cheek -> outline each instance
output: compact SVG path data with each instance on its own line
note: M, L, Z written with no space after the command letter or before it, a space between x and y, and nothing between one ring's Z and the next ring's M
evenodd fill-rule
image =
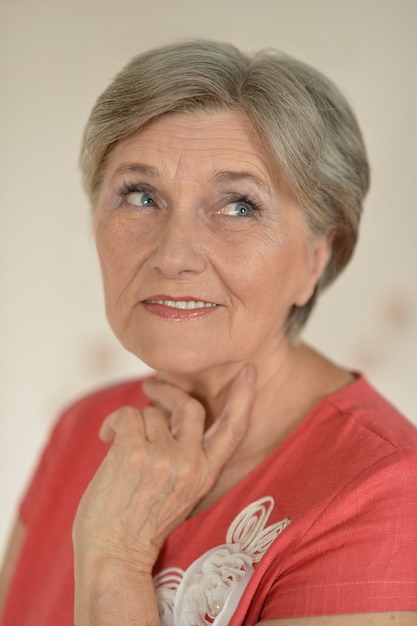
M130 282L139 261L140 247L137 243L137 239L130 233L121 230L117 224L106 224L99 227L96 231L95 239L106 295L109 290L112 292L123 290L126 284Z
M101 269L102 281L106 314L111 327L116 332L120 327L124 325L124 321L128 312L127 300L128 287L131 282L131 272L126 260L122 258L117 249L112 246L103 246L101 242L97 242L97 246Z
M271 249L264 245L259 245L259 242L252 241L243 247L235 246L228 247L227 255L223 256L222 269L218 271L232 297L232 313L246 323L257 325L264 318L277 315L277 308L283 271L280 270L281 256L275 247ZM237 306L233 307L233 301Z
M118 249L104 238L96 238L96 245L101 271L104 289L107 297L109 291L112 291L120 282L119 278L122 273L123 276L123 266Z
M236 294L240 295L246 307L256 312L263 317L267 315L276 319L284 319L304 288L309 272L309 258L304 247L296 241L274 242L270 245L252 247L251 254L235 265L234 276L230 283L236 285Z

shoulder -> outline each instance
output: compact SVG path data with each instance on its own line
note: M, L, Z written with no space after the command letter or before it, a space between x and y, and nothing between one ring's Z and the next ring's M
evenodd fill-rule
M140 408L149 402L142 389L142 380L138 379L106 386L80 397L67 406L58 416L52 429L43 451L37 473L58 473L58 466L61 471L64 466L74 469L76 466L84 464L90 465L95 469L108 448L98 437L99 429L104 419L112 412L123 406L132 405Z
M365 612L417 610L416 584L417 508L416 492L417 476L417 428L362 378L358 378L354 383L325 398L309 416L276 457L282 479L278 485L277 502L291 522L279 541L274 543L261 565L272 578L262 619L321 613L344 614Z
M99 438L98 433L102 422L108 414L125 405L133 405L139 408L149 402L142 390L142 380L133 380L104 387L77 399L65 408L57 418L46 443L21 504L20 511L21 518L28 524L33 517L35 511L42 509L41 504L53 500L55 506L63 493L68 501L70 492L72 500L76 503L104 457L108 448Z
M148 404L149 402L142 389L142 383L145 378L130 380L99 388L74 400L64 408L55 423L54 434L61 433L65 436L69 436L72 432L77 431L78 435L93 430L95 434L98 428L106 416L123 406L131 405L140 408Z
M323 400L310 417L309 434L310 438L313 432L326 442L326 448L337 458L348 460L350 468L354 471L367 468L380 461L391 458L393 462L399 458L417 455L417 427L365 380L360 375L354 382Z
M359 376L355 381L336 392L325 397L305 419L300 426L281 447L275 460L279 463L285 463L286 476L290 473L292 482L300 483L300 490L307 479L309 484L313 483L319 487L321 496L326 492L329 497L367 476L391 471L395 465L401 474L403 465L417 466L417 428L367 382L363 377ZM308 492L313 498L314 493L309 490Z
M320 528L319 533L323 532L323 525L329 528L343 523L347 529L352 521L363 519L365 512L372 518L378 515L388 520L387 509L405 512L404 522L410 524L417 514L415 492L417 480L417 428L376 391L362 378L358 378L355 382L324 399L271 458L271 462L267 465L269 482L277 486L277 498L286 515L299 524L292 523L292 532L299 531L300 536L313 527Z
M333 528L338 528L338 541L342 536L355 536L357 545L365 542L364 528L374 528L372 535L377 544L381 537L389 535L406 538L412 532L415 537L415 520L417 513L417 502L415 496L415 486L417 482L417 428L363 378L359 377L355 382L327 398L317 412L315 429L309 432L312 455L307 457L310 462L308 469L309 475L314 477L314 484L310 484L310 493L307 497L315 526L320 534Z
M417 480L417 427L409 420L362 377L360 375L355 382L327 398L323 405L326 427L325 432L330 436L329 447L333 455L332 466L341 472L339 486L356 492L359 483L363 487L373 484L371 501L375 501L376 494L375 489L378 484L381 494L394 493L398 488L411 496L410 486Z
M147 378L134 379L104 386L94 390L72 401L67 407L65 412L76 414L88 412L92 409L97 410L114 410L119 407L126 404L132 404L139 407L147 403L148 400L143 391L142 384Z

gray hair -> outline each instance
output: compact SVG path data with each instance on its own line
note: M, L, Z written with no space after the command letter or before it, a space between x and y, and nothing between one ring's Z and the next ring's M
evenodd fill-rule
M133 58L98 99L88 120L83 139L80 161L84 187L94 207L108 158L115 145L156 117L172 112L198 112L225 110L245 112L286 179L312 233L320 235L335 231L331 258L310 299L303 307L294 306L287 321L287 333L294 338L309 316L319 292L334 280L351 258L356 243L363 200L369 187L369 167L361 132L350 106L335 85L315 69L286 55L270 50L261 51L251 56L243 53L230 44L199 40L172 44L143 53Z

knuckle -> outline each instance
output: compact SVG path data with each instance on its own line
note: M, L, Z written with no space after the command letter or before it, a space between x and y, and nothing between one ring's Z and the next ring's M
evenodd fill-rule
M139 468L143 466L144 458L143 450L137 446L130 446L128 441L123 444L117 443L111 447L108 452L105 460L107 464L111 464L115 470L116 468L127 475L138 473Z
M134 407L130 406L125 406L118 409L114 412L107 418L111 421L112 426L119 430L127 427L134 426L137 422L140 411Z
M189 451L184 451L181 453L180 460L176 465L175 470L176 480L177 484L186 488L192 485L194 490L200 485L206 481L208 473L205 461L205 457L195 451L191 450Z
M189 396L183 400L180 408L185 414L192 415L197 417L204 418L205 416L205 412L204 408L200 402L194 397Z
M173 470L174 467L172 455L168 446L164 446L166 447L160 449L158 454L156 454L152 460L152 464L155 470L160 473L166 474L170 474Z
M192 478L193 480L197 474L198 476L198 468L196 463L189 459L183 458L182 462L177 466L176 470L176 474L178 482L184 483L184 482L188 483Z
M142 409L141 417L145 426L149 426L157 424L160 424L163 418L162 412L158 408L151 406Z

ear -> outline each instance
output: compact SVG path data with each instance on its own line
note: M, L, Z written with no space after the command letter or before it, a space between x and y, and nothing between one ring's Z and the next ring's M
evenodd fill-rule
M323 273L332 255L333 241L337 230L333 227L326 235L316 236L312 236L310 240L309 261L309 268L305 283L301 291L294 304L299 307L304 306L312 296L315 288Z

